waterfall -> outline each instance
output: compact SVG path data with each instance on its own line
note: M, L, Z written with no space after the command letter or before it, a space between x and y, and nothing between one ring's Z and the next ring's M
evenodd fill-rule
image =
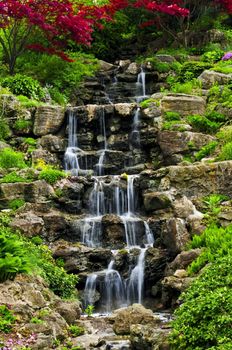
M101 110L100 119L100 128L101 136L103 137L103 141L104 149L100 151L99 161L98 162L96 165L98 175L101 176L104 174L104 161L107 148L106 128L105 121L105 115L104 106Z
M141 249L140 254L139 253L137 264L132 271L129 280L127 292L127 300L129 304L136 302L137 303L142 303L143 294L144 274L144 269L145 259L146 249Z
M86 307L89 305L94 305L95 301L96 288L97 274L92 274L87 277L84 293L84 306Z
M138 73L137 84L139 88L139 93L137 97L136 98L137 102L139 102L146 97L146 74L143 68L141 66L141 70L139 74Z
M140 134L139 130L140 120L140 108L138 107L135 112L134 115L133 121L131 134L130 137L132 146L134 146L138 148L140 148Z
M64 156L65 170L71 170L76 169L78 173L79 165L78 158L76 152L78 146L77 135L77 119L72 110L69 110L68 115L68 146L67 148Z

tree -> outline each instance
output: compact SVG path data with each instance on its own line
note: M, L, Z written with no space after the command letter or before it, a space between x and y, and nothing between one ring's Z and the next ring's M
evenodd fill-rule
M116 11L127 6L127 0L111 0L106 4L102 1L96 2L100 5L92 5L90 0L88 5L83 4L83 1L55 0L2 0L0 3L0 26L1 30L0 37L0 44L2 47L5 61L9 68L9 73L13 74L17 58L28 49L31 49L58 55L64 60L71 61L69 57L63 53L71 39L79 44L90 45L92 38L92 34L95 27L102 27L103 21L111 21ZM36 42L32 41L36 36Z

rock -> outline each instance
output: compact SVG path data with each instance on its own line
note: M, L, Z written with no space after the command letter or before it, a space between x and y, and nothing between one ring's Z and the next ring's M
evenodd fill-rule
M197 114L202 115L204 115L206 107L206 101L202 97L184 94L169 94L165 96L164 96L161 101L161 107L163 112L170 111L177 112L181 114L179 115L185 116Z
M115 135L111 135L108 139L108 144L109 148L112 148L113 150L117 149L124 150L124 151L128 150L128 135L124 134L117 134Z
M170 329L166 328L162 329L163 328L154 328L154 326L146 325L132 325L131 328L131 335L130 337L131 341L132 349L139 350L170 350L170 346L168 342L169 332L170 334Z
M60 212L55 210L51 210L51 211L44 215L43 216L44 225L46 238L49 242L56 240L61 237L65 236L65 235L67 231L67 223L64 216Z
M64 114L64 110L62 107L56 106L39 106L36 111L35 116L33 131L36 136L44 136L48 134L53 134L59 131L64 121L65 116Z
M136 103L118 103L114 105L115 111L117 116L118 115L120 117L127 117L133 115L133 114L135 111L136 107Z
M3 150L5 148L10 148L12 147L3 141L0 141L0 150Z
M148 108L144 109L142 109L141 114L142 118L144 119L159 118L161 115L161 109L154 104L155 105L150 105Z
M140 65L134 62L130 64L126 71L126 73L134 75L138 75L138 74L140 71L141 70Z
M174 212L177 217L184 219L188 218L189 216L194 214L196 210L195 207L191 201L185 196L178 198L174 201L173 206Z
M61 164L61 163L58 159L56 155L49 152L48 150L42 149L38 148L40 149L36 149L31 152L32 163L35 164L37 164L37 162L42 160L47 164L55 166L60 166Z
M76 322L80 317L81 313L80 303L77 301L65 301L61 300L56 302L55 309L65 320L68 324L72 324Z
M169 194L168 193L160 192L150 192L144 194L144 205L147 212L156 210L163 209L164 209L172 207L172 200Z
M172 219L168 220L167 227L167 231L164 230L162 233L162 241L169 253L169 254L174 255L180 252L186 245L190 238L189 232L187 230L185 223L182 219L178 218L170 218Z
M214 141L216 139L212 136L200 133L189 132L187 131L183 132L169 131L160 131L158 134L158 143L165 158L177 153L184 153L192 151L192 150L197 151L210 142Z
M45 135L47 136L42 136L39 143L42 147L50 152L60 153L64 152L66 148L65 141L65 140L60 137L53 135Z
M25 214L18 216L14 217L14 218L10 225L14 229L18 230L26 236L28 237L32 237L37 235L41 235L42 232L44 227L44 222L42 218L37 216L32 212L28 212L28 210Z
M162 286L162 302L165 308L166 307L172 307L176 304L177 300L181 293L187 289L190 285L193 282L194 278L187 277L183 277L179 278L174 276L169 276L164 278L161 282Z
M188 277L187 271L183 269L178 269L180 270L176 270L174 274L174 277L180 278L184 278Z
M112 64L102 60L98 60L98 63L100 67L100 71L107 72L107 71L111 71L117 68L118 67Z
M122 334L120 335L129 334L130 332L130 328L132 325L139 324L148 324L153 325L157 324L158 320L154 317L153 312L149 309L147 309L140 304L134 304L128 307L115 310L110 318L113 323L113 329L116 334Z
M174 57L170 55L164 54L160 54L155 56L159 61L167 63L172 63L176 61L175 57Z
M24 199L25 201L32 202L42 202L47 200L49 196L53 193L53 188L43 180L39 180L31 183L2 183L0 186L0 205L17 198Z
M221 85L225 85L229 83L230 82L232 78L232 74L225 74L214 71L208 70L206 70L200 75L198 79L202 82L202 88L205 89L209 89L215 84Z
M115 246L115 244L121 243L122 246L124 246L124 242L125 232L123 223L121 219L117 215L109 214L103 216L102 221L103 238L106 242L108 246Z

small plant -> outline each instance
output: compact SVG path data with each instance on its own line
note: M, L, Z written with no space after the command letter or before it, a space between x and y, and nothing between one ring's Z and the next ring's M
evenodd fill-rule
M29 145L30 146L34 146L35 148L37 144L37 140L33 138L29 137L24 139L24 143Z
M70 325L68 329L68 330L71 335L71 336L76 337L77 337L84 334L85 332L84 328L76 325Z
M11 172L6 175L1 179L0 178L0 183L12 183L23 182L27 182L28 180L22 176L17 174L14 170L13 172Z
M48 166L40 172L39 177L40 180L44 180L50 184L52 185L56 183L59 180L65 177L66 175L67 174L63 171L56 169L55 169L52 167Z
M0 167L8 169L9 168L17 168L21 169L27 167L26 163L24 161L24 157L23 153L19 152L16 152L9 148L4 148L4 149L0 151Z
M158 107L160 103L161 102L157 100L152 98L150 98L145 100L141 102L140 103L140 107L144 109L149 107L154 104Z
M94 311L94 305L88 305L85 309L84 311L89 317L92 316L92 315Z
M232 142L230 142L222 146L221 151L218 158L221 160L232 160Z
M221 128L219 132L218 132L216 136L217 136L221 143L226 144L230 142L232 142L232 126L226 126L222 128Z
M30 99L27 97L23 95L19 95L18 97L17 95L17 99L23 107L28 108L37 107L43 103L37 101L37 100Z
M55 195L59 198L61 198L63 195L64 194L62 189L61 188L57 188L56 190L55 188Z
M43 239L39 236L35 236L31 238L31 242L37 246L41 245L43 243Z
M33 317L30 321L31 323L38 324L43 324L44 322L44 321L36 317Z
M13 94L18 95L23 95L29 98L31 98L37 100L41 100L45 95L44 91L39 82L31 77L19 74L15 74L17 75L7 77L1 81L1 85L8 88Z
M26 130L30 128L32 125L32 121L23 119L22 118L15 121L14 126L13 126L15 130L20 131Z
M224 53L224 51L220 49L216 49L218 50L208 51L203 54L201 58L203 62L207 62L211 64L212 64L220 60L222 57Z
M16 320L16 317L14 316L12 311L5 305L0 305L0 331L4 333L10 333L11 330Z
M177 121L181 120L180 114L178 112L168 111L166 112L165 113L165 119L168 121Z
M208 144L202 147L200 151L199 151L195 154L195 158L198 162L199 161L203 158L210 155L212 153L213 153L218 144L218 142L217 141L213 141Z
M4 119L0 117L0 139L1 141L3 140L7 140L5 139L9 138L10 134L10 130L8 122Z
M16 210L23 206L25 203L26 202L22 199L13 199L15 200L11 200L8 204L9 208L13 210Z
M220 128L221 124L220 122L213 121L209 120L206 116L196 115L192 115L187 118L187 119L189 123L193 126L195 130L202 132L209 133L214 133Z

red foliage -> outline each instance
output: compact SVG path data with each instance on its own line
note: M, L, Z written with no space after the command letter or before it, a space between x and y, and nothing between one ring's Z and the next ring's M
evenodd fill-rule
M77 6L68 0L1 0L0 5L0 27L5 29L10 26L14 26L16 22L18 23L23 22L29 28L37 27L42 31L49 44L52 48L43 47L41 44L36 43L29 46L31 49L35 49L41 51L45 51L52 54L57 54L65 60L70 60L59 50L64 48L70 39L79 44L90 45L92 39L91 35L95 27L102 27L102 21L111 21L115 12L127 6L127 0L111 0L108 5L102 6L91 6L79 5Z
M182 0L177 0L173 1L169 0L159 0L155 1L147 0L137 0L134 6L137 7L145 8L147 10L151 12L159 12L164 13L169 15L180 16L186 16L190 13L187 9L182 7Z
M230 14L232 14L232 0L218 0L218 3L224 8L225 8L226 11Z

